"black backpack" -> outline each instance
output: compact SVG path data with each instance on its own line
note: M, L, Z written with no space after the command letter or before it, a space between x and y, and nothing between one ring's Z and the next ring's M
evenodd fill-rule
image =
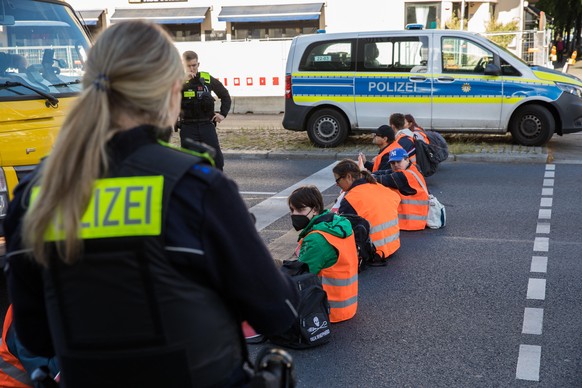
M354 214L342 214L341 216L349 220L352 226L358 254L358 271L361 272L369 266L382 266L386 265L387 258L384 258L383 254L379 253L370 238L370 225L368 221L362 217Z
M297 308L298 316L292 327L282 334L267 337L274 344L285 347L296 349L302 349L314 347L327 343L331 337L331 330L329 317L330 309L326 293L322 286L321 279L315 274L310 273L307 264L297 260L285 260L281 270L291 276L295 283L300 295L300 299Z
M416 157L416 164L425 177L433 175L436 171L440 163L448 158L448 146L445 139L437 132L433 131L424 131L430 141L430 145L421 140L415 139Z

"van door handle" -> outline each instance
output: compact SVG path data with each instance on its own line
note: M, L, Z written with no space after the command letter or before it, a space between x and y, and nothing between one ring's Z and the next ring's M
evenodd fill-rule
M439 77L436 79L440 82L447 83L451 83L455 81L456 80L452 77L448 76L442 76L444 77Z
M421 82L426 80L427 78L424 76L413 76L409 77L410 81L415 82Z

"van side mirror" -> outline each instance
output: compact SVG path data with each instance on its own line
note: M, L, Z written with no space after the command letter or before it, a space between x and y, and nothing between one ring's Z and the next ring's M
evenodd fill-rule
M497 65L493 63L488 63L485 68L484 70L484 74L486 75L490 75L497 76L501 75L501 68Z

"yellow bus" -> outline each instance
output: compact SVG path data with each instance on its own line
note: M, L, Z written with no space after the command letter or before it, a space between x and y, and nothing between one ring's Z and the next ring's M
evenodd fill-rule
M2 224L13 189L20 179L32 170L50 150L63 120L75 97L80 92L83 66L90 43L83 27L71 6L59 0L0 0L0 236L4 235Z

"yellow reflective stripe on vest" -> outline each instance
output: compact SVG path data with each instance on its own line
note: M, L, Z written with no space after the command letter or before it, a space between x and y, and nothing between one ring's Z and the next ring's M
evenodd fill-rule
M81 221L80 239L90 239L133 236L153 236L161 234L162 216L162 205L164 180L163 176L138 176L134 177L111 178L96 180L93 195ZM56 229L56 223L49 226L45 236L46 241L56 241L64 239L64 231ZM38 196L42 201L42 193L35 187L32 194L34 200Z
M196 97L196 92L192 90L185 90L183 93L183 97L188 98L192 98Z
M202 79L203 79L205 84L210 84L211 78L210 79L210 74L207 72L199 72L201 80Z

